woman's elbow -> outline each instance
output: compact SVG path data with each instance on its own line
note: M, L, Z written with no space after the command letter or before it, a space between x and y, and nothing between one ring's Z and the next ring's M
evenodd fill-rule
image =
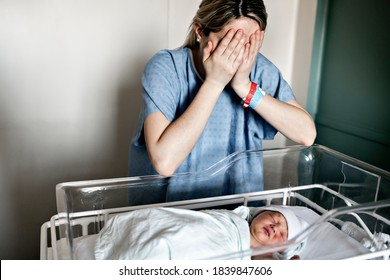
M162 159L158 160L152 160L152 164L157 173L160 175L168 177L173 175L176 169L176 168L172 166L173 165L169 163L169 160L165 159Z
M301 140L301 144L305 146L309 146L313 145L317 135L316 129L314 125L305 133L305 134Z

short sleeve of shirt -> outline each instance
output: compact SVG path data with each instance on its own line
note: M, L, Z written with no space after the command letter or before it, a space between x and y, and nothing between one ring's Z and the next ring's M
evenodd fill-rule
M144 118L155 112L160 112L170 121L174 120L179 100L179 95L176 93L180 91L179 85L180 83L176 70L175 69L182 66L174 64L178 61L173 60L171 53L164 51L160 51L150 60L146 66L142 79L143 91L143 96L145 113Z

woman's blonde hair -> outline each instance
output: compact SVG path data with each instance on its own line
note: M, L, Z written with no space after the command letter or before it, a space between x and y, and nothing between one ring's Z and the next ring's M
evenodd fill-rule
M223 27L231 21L243 17L248 17L258 22L261 30L265 30L267 22L267 14L263 0L202 0L202 1L196 14L192 21L185 41L182 47L187 47L192 48L196 46L197 42L197 38L194 29L194 24L200 24L203 35L208 36L210 32L216 33L223 29Z

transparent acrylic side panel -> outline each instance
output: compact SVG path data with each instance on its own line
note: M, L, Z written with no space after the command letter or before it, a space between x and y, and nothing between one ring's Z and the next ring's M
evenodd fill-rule
M67 217L67 222L59 234L61 238L66 238L70 240L70 247L73 239L84 234L80 226L75 222L77 214L84 211L98 211L106 209L155 204L197 198L218 197L245 192L278 190L282 188L316 184L328 186L332 190L343 195L352 200L353 204L370 202L390 198L390 177L389 173L343 155L321 146L303 147L301 145L280 149L249 151L234 154L222 160L204 171L195 173L179 174L170 177L152 176L122 178L64 183L57 186L57 204L58 212ZM332 209L345 206L345 202L329 195L321 189L313 188L307 195L310 200L317 201L325 209ZM88 227L88 233L98 232L103 225L102 221L98 220Z
M263 151L249 151L231 155L218 163L203 171L195 173L189 173L177 174L170 177L152 176L135 177L101 180L74 182L59 184L56 191L57 199L57 211L70 213L74 212L95 210L134 205L142 205L182 200L203 198L258 191L263 191L263 174L262 169L263 155Z
M309 154L304 155L304 157L309 157L314 159L313 172L313 177L312 181L326 186L355 201L360 204L363 203L378 201L390 198L390 172L378 168L353 158L347 156L322 146L317 146L311 150ZM302 180L300 183L305 184Z
M320 184L324 185L350 198L358 203L363 203L382 200L390 198L390 172L375 167L322 146L315 145L307 148L303 147L293 147L286 149L280 149L264 151L264 190L275 189L282 187Z

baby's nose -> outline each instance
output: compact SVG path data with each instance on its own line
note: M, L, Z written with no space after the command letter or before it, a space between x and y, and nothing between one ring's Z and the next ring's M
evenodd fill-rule
M281 229L279 225L277 225L273 224L272 226L271 224L271 229L272 229L275 235L280 235L281 233Z

